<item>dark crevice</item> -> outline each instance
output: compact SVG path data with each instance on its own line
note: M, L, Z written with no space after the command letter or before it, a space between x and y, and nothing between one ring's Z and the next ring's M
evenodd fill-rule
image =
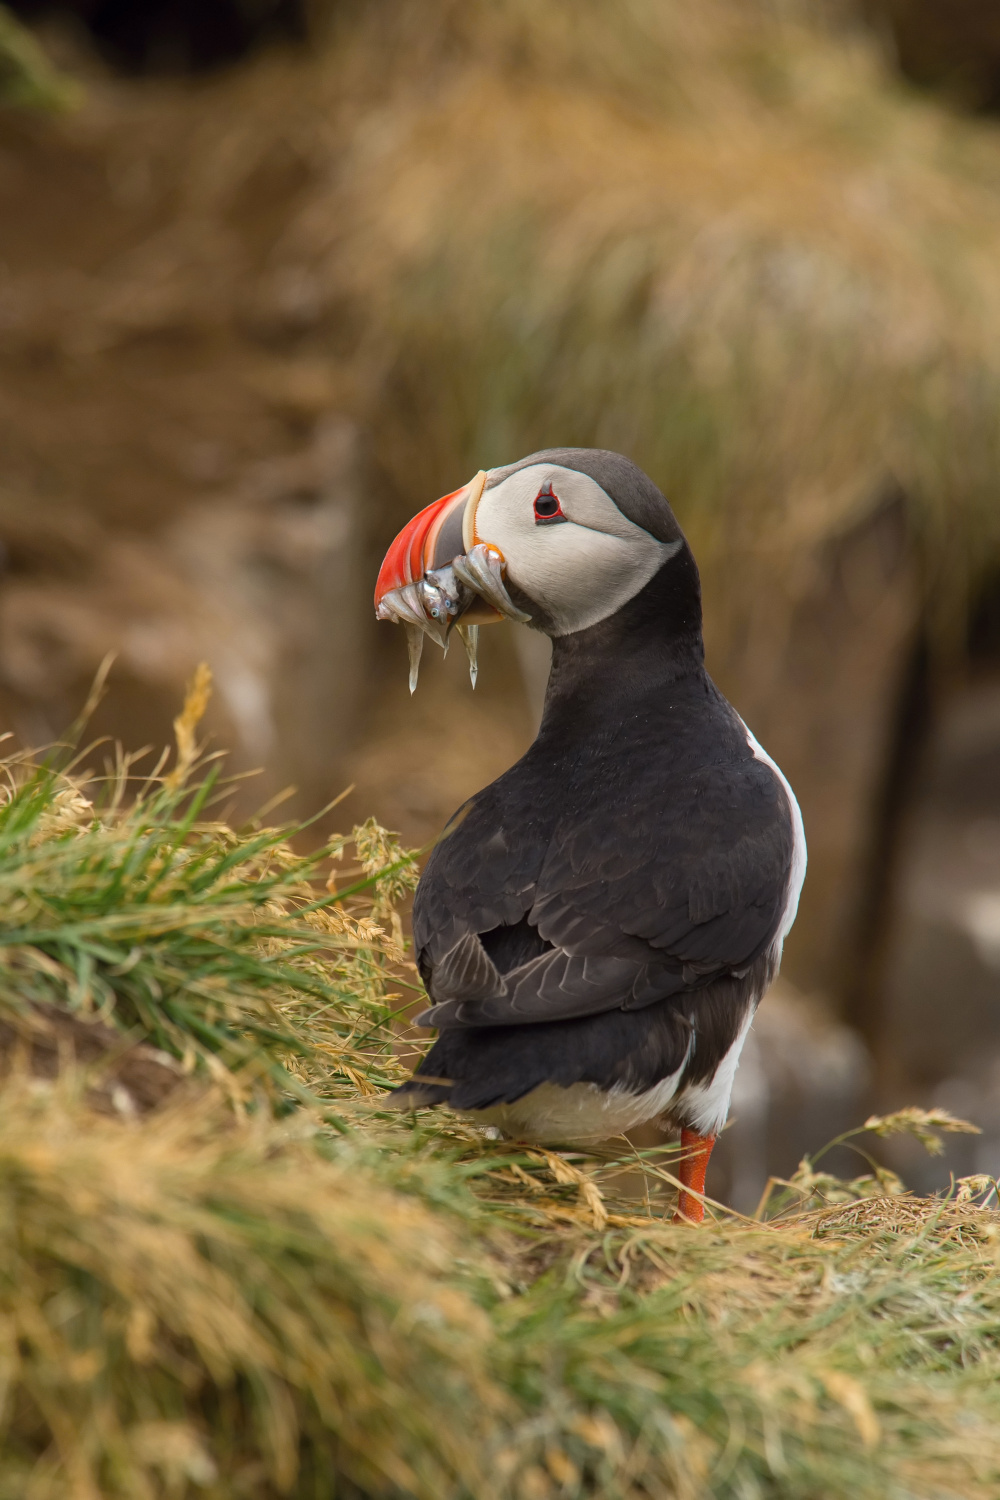
M176 75L204 73L237 62L262 46L274 43L303 43L307 38L306 0L7 0L10 9L28 23L63 18L83 26L107 64L124 73L135 75Z
M973 667L983 664L995 665L1000 662L1000 571L997 571L988 581L972 614L968 637L968 656Z
M859 1030L873 1051L877 1051L881 1031L879 997L881 993L893 892L903 839L907 809L912 801L932 720L930 653L923 633L915 642L901 687L893 721L894 729L886 760L882 784L875 801L868 866L861 879L856 934L845 998L845 1019Z
M503 924L480 935L481 944L501 974L506 974L537 957L553 950L553 944L542 937L525 916L517 924Z
M911 809L915 806L935 718L934 673L928 641L922 633L913 647L894 716L894 730L872 819L871 855L861 885L851 969L845 995L845 1018L861 1032L877 1056L884 1039L880 1001L885 992L894 897ZM964 645L964 661L969 672L995 671L1000 663L1000 572L987 580L970 612ZM981 789L970 780L966 789L973 798L981 797Z
M893 60L900 73L912 84L938 93L959 108L981 113L996 113L1000 108L1000 8L991 0L890 0L860 0L864 15L889 42Z

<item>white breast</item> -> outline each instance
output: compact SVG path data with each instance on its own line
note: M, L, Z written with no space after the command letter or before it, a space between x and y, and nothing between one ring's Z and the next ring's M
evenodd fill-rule
M748 728L743 724L749 746L755 758L771 768L783 786L789 803L793 828L793 850L784 908L775 941L775 959L779 960L783 943L795 920L807 865L807 849L802 815L796 798L790 784L781 770L759 743Z
M689 1059L690 1050L678 1070L642 1093L627 1092L619 1086L606 1091L591 1083L577 1083L565 1088L554 1084L543 1084L516 1102L469 1113L474 1122L496 1127L507 1137L544 1144L585 1145L617 1136L663 1114L671 1104Z

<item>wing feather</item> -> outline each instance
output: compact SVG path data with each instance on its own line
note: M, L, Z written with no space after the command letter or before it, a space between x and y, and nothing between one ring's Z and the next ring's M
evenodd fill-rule
M431 857L414 906L414 935L433 1006L420 1019L427 1025L487 1026L570 1019L616 1008L634 1009L747 968L772 942L783 909L792 857L792 826L787 797L775 773L748 752L745 758L700 767L663 788L662 766L646 766L626 782L608 777L554 809L540 807L510 773L467 804ZM502 975L487 956L479 937L527 921L551 949Z

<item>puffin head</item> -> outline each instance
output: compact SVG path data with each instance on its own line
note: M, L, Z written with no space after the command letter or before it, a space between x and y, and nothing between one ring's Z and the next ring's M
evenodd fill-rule
M556 639L583 631L616 613L645 589L669 560L688 547L666 498L638 466L620 454L598 449L545 449L510 465L478 474L466 485L424 509L397 535L380 569L375 593L376 615L408 626L412 692L425 633L446 649L450 631L457 624L469 650L474 682L477 625L509 618L527 623Z

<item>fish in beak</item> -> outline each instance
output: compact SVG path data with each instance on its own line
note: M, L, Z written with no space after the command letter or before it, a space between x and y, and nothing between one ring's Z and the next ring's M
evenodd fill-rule
M505 562L501 549L480 537L476 529L476 514L488 476L481 470L469 483L422 510L402 530L391 545L380 568L375 591L376 618L403 624L407 632L410 665L409 682L411 693L415 690L425 634L447 651L451 629L456 624L468 652L472 685L477 681L478 625L508 618L524 623L530 618L513 604L504 585Z

